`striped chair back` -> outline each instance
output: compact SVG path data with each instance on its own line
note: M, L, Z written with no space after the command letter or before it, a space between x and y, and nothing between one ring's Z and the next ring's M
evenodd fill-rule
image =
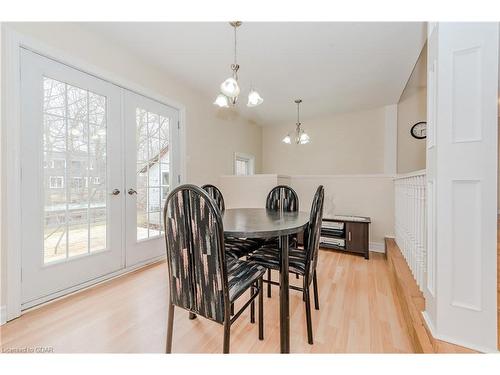
M312 277L316 268L319 248L321 227L323 214L324 192L324 188L321 184L317 189L313 200L310 215L310 219L309 224L305 233L305 250L307 254L306 263L306 271L305 280L308 286L312 280Z
M211 198L214 199L222 214L224 212L225 208L224 199L222 193L216 186L210 184L206 184L202 186L202 189L206 191Z
M169 273L170 299L173 304L189 311L220 323L229 318L229 298L227 269L225 259L223 227L220 210L205 191L195 185L181 185L173 190L168 196L164 209L165 236L167 252L167 258Z
M266 201L266 208L276 211L294 212L299 210L299 201L297 193L290 187L285 185L278 185L271 190L268 195Z

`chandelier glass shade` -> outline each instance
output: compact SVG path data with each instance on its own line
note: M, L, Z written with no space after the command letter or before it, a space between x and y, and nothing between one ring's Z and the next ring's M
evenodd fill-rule
M234 63L230 66L233 72L232 76L226 79L220 86L220 91L213 104L225 109L231 105L236 105L240 92L240 88L238 82L238 74L239 66L237 62L237 45L236 30L243 23L240 21L234 21L229 23L234 29ZM249 91L247 106L250 107L254 107L262 104L264 100L256 90L253 89Z
M309 135L301 128L300 115L300 105L302 101L301 99L296 99L295 102L297 105L297 120L295 133L293 139L292 138L289 132L282 140L282 142L286 144L290 144L294 143L304 145L302 144L307 144L311 142Z

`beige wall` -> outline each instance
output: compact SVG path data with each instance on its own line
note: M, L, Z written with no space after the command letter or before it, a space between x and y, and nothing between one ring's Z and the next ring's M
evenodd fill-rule
M262 169L264 173L277 173L289 175L300 174L326 175L337 174L373 174L384 172L384 151L385 107L312 119L303 119L303 126L311 138L311 143L306 145L286 144L280 142L284 136L295 129L295 121L277 126L263 127L263 164Z
M426 139L420 140L411 136L410 131L413 124L422 121L426 121L426 110L427 90L422 88L402 100L398 104L398 144L397 170L398 174L407 173L423 169L426 167Z
M426 139L420 140L411 136L410 131L412 126L416 123L422 121L426 121L427 115L427 45L424 45L419 57L399 100L398 104L397 135L397 172L400 174L421 170L426 168Z
M9 25L18 31L54 48L113 74L140 85L154 92L184 105L186 109L187 136L186 140L187 154L187 181L195 184L216 183L219 176L233 173L233 152L241 152L255 155L255 172L261 171L261 127L252 123L233 112L217 110L212 104L213 99L203 95L171 77L115 44L74 24L66 23L10 23Z
M264 208L269 191L276 186L283 184L290 185L290 177L273 174L259 174L251 176L236 176L232 175L226 176L220 176L218 185L224 197L225 206L229 209L234 208Z
M385 235L394 235L394 196L392 175L384 175L384 164L386 120L386 107L373 109L318 118L303 120L304 128L311 137L311 143L307 145L285 145L280 140L295 127L293 120L280 126L263 128L263 173L278 173L290 176L290 184L297 192L300 198L300 210L309 210L317 186L322 184L325 188L325 200L324 217L337 214L369 216L373 219L370 231L370 242L381 248Z

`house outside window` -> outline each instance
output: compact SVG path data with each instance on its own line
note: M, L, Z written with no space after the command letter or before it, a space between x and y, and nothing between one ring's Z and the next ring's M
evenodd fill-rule
M62 176L50 176L49 181L49 188L56 189L60 189L64 188L64 177Z

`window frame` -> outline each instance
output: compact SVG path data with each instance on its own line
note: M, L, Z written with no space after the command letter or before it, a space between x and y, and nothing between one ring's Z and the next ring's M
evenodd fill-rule
M239 152L235 152L234 154L233 163L233 174L235 175L242 176L246 176L244 175L238 175L237 172L237 161L242 161L247 163L248 168L248 172L246 175L254 175L255 173L255 156L251 154Z

